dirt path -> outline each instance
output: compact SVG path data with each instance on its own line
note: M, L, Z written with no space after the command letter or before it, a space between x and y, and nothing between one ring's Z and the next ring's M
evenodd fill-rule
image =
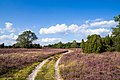
M35 69L36 70L32 70L34 71L29 75L27 80L34 80L37 74L37 73L42 66L47 62L49 61L49 58L45 60L38 65Z
M28 76L27 80L34 80L37 74L37 73L42 66L47 62L49 61L49 59L53 58L51 57L41 62L35 69L36 70L31 71L33 72ZM68 51L68 52L62 54L62 56L56 61L55 68L55 79L58 80L62 80L62 78L60 74L59 73L59 66L58 65L60 60L64 54L67 54L71 52L72 51Z
M67 54L71 52L72 51L68 51L68 52L62 54L62 56L56 61L55 68L55 79L58 80L63 80L60 74L59 67L59 65L58 65L60 61L60 60L64 54Z

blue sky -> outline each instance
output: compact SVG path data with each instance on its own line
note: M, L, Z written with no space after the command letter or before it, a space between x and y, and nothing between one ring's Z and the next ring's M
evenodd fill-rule
M36 34L39 39L36 41L35 42L43 45L51 43L60 42L58 41L66 42L75 40L80 41L81 41L82 37L84 39L86 39L87 35L96 34L100 34L101 36L105 36L109 34L111 34L111 28L116 26L117 23L114 22L114 18L113 17L118 15L119 13L120 15L120 4L119 6L120 0L0 0L0 43L4 43L3 42L7 45L14 44L15 42L15 40L19 34L26 30L31 30Z

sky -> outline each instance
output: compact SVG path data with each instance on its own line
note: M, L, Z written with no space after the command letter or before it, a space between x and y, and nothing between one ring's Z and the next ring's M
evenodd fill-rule
M116 16L120 14L120 0L0 0L0 44L3 43L5 43L5 45L11 45L15 43L17 38L23 31L30 30L34 32L38 38L39 39L33 42L35 43L39 43L42 45L52 44L61 41L64 43L73 41L74 40L78 41L79 42L83 39L87 40L86 39L88 35L97 34L101 35L103 37L109 34L110 36L112 32L112 28L116 27L117 23L114 20L114 16Z

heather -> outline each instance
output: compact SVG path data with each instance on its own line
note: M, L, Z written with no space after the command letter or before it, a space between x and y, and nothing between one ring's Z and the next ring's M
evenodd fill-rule
M59 65L60 65L60 71L62 76L64 80L120 80L120 53L118 52L107 52L100 54L84 54L80 52L82 51L78 50L76 51L75 51L69 54L67 54L63 56Z
M65 52L67 51L62 49L57 50L59 49L0 49L0 77L5 77L3 76L7 77L11 76L10 74L14 73L19 70L26 67L31 65L32 63L44 61L43 60L58 53Z

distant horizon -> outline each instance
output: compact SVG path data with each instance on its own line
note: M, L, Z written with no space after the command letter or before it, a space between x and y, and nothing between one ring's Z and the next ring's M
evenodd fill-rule
M0 3L0 44L3 43L5 43L5 45L11 45L15 43L17 41L15 41L19 34L26 30L30 30L34 32L38 38L38 40L34 43L38 43L42 45L53 44L61 41L62 42L64 43L74 41L72 40L77 40L75 41L79 42L83 39L86 39L87 36L93 34L98 34L103 37L108 35L109 33L111 36L112 30L112 28L116 27L117 23L114 20L114 16L116 16L120 14L120 4L119 6L120 0L94 0L47 0L1 0Z

